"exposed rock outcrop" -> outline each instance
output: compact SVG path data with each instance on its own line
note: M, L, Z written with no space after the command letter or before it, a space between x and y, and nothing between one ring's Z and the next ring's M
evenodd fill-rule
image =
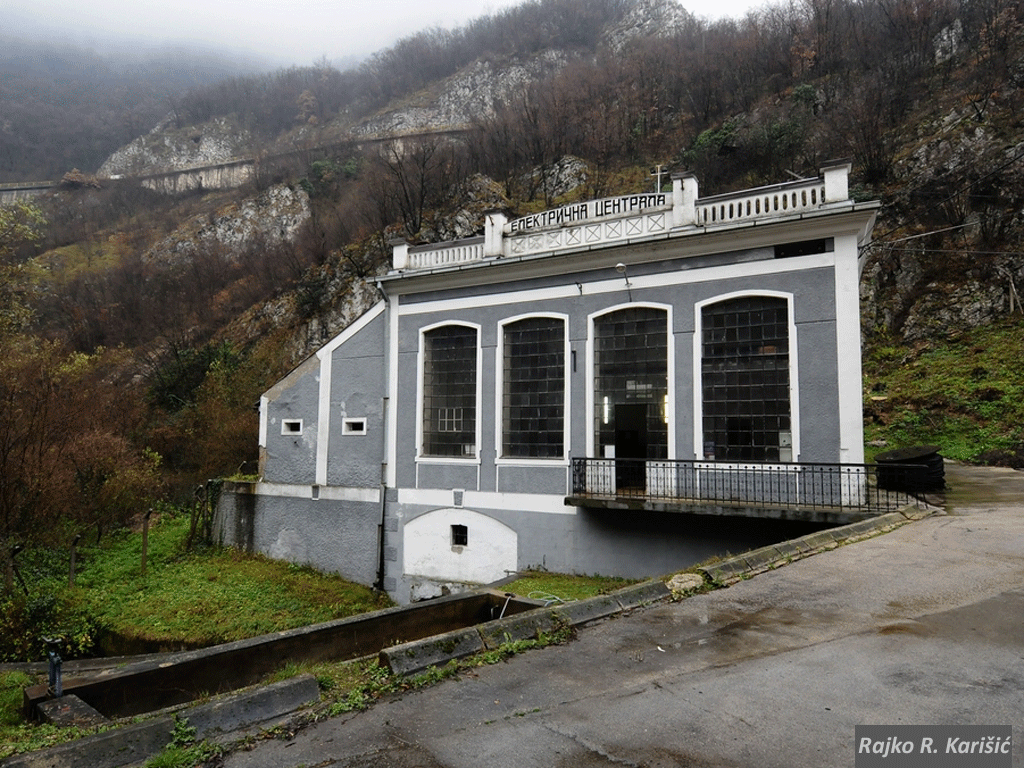
M112 178L129 175L136 176L160 173L199 166L213 165L251 155L253 143L252 136L243 128L227 118L216 118L202 125L183 128L175 127L173 116L168 116L147 134L134 140L110 156L96 173L100 177Z
M562 68L570 58L565 52L548 50L527 61L499 64L489 61L476 61L455 75L446 79L430 90L419 94L414 103L390 110L369 119L353 129L355 136L400 135L428 131L441 131L469 126L475 121L493 116L495 103L514 101L514 97L532 82L550 76Z
M618 51L633 41L645 38L667 36L680 32L694 18L685 8L673 0L638 0L630 8L622 22L607 31L605 37L609 46Z
M252 198L228 205L211 216L198 216L186 221L170 235L147 250L143 257L144 261L170 264L202 255L207 257L214 256L231 259L243 249L257 243L272 245L292 240L310 217L310 205L308 197L303 190L285 185L276 185Z

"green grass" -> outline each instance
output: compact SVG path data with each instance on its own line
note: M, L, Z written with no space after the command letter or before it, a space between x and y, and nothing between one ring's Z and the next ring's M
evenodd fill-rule
M974 329L916 352L886 339L873 339L866 345L864 362L865 429L866 441L885 441L888 445L880 450L918 444L937 444L945 457L962 461L1024 466L1024 366L1020 362L1024 348L1024 319L1018 316L978 329Z
M141 576L141 533L125 533L104 550L83 553L87 562L77 581L77 591L99 624L121 636L149 641L199 646L225 642L359 614L391 605L387 597L363 586L305 567L244 554L232 549L212 549L196 554L183 551L189 523L186 515L166 515L155 520L150 529L146 576Z
M22 724L21 708L22 704L22 688L36 684L37 680L32 676L24 673L15 671L11 672L0 673L0 729L4 729Z
M166 507L150 519L146 576L141 575L141 531L126 531L107 537L101 545L79 546L76 587L67 590L67 558L44 553L24 560L32 563L30 585L34 593L68 592L69 602L84 609L89 624L124 636L173 645L200 645L229 641L376 610L392 603L370 589L308 568L216 548L186 552L189 516ZM319 664L287 664L272 679L279 680L307 671L316 676L325 700L316 718L364 708L381 695L437 682L475 665L496 663L520 652L568 639L572 631L515 644L408 679L394 679L373 660ZM46 680L21 673L0 674L0 758L72 740L93 731L23 723L21 716L22 688ZM582 599L632 584L632 580L529 572L505 588L518 594L540 596L553 595L565 600ZM185 765L205 744L181 743L169 748L151 765Z
M23 688L45 681L45 676L40 678L20 672L1 672L0 677L0 761L16 753L45 748L74 739L93 731L74 728L63 728L52 725L24 723L21 713Z
M543 572L526 572L513 582L502 587L502 591L511 592L520 596L546 600L553 598L557 598L563 601L579 600L610 592L632 584L638 581L614 577L569 575Z

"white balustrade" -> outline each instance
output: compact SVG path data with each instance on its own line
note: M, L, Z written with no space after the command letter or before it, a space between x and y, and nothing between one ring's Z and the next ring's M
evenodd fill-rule
M701 199L697 197L697 185L692 175L675 176L673 194L653 193L572 204L559 209L508 222L503 213L488 213L484 236L435 246L410 246L403 242L394 243L394 269L399 271L438 268L495 258L528 256L592 248L684 232L691 227L727 226L793 215L848 201L849 162L839 161L824 167L820 178L795 181Z
M696 219L698 226L712 226L718 224L727 224L786 215L820 207L825 201L825 188L820 178L804 184L784 185L711 198L696 203L697 214Z
M408 255L408 266L412 269L423 269L477 261L483 258L484 245L482 241L472 243L448 245L444 247L415 250L410 248Z

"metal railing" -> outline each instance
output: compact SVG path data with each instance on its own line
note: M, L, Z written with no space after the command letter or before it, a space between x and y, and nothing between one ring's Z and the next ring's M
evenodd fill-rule
M926 467L907 464L882 466L861 464L720 462L686 460L658 460L574 458L572 462L572 496L599 499L638 499L659 502L673 502L689 506L701 505L829 510L854 510L880 513L926 503L919 497L926 488L919 480Z

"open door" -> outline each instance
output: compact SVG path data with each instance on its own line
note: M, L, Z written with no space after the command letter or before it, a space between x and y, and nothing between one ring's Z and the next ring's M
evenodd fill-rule
M646 482L645 461L648 455L647 412L648 404L616 404L614 411L614 428L616 467L616 488L618 492L645 492Z

